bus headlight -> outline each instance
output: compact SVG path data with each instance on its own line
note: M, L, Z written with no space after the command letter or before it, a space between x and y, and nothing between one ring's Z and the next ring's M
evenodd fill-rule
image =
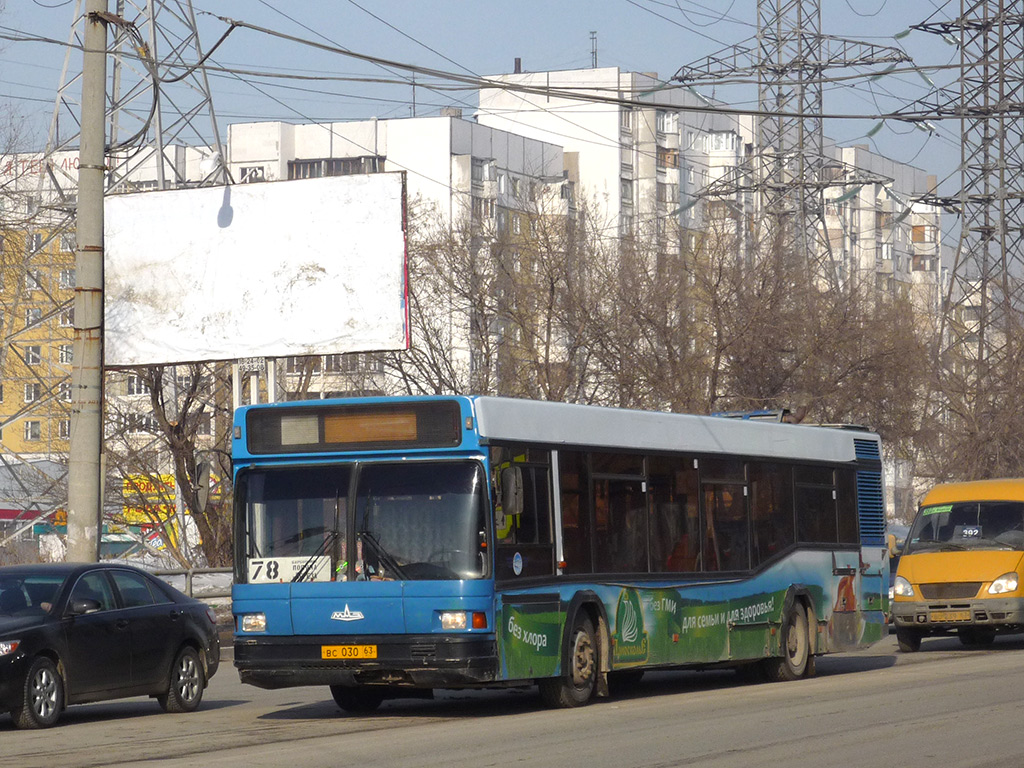
M464 630L467 626L467 621L466 612L462 611L443 611L440 616L442 629L447 630Z
M264 613L253 613L251 614L245 614L241 615L240 628L242 632L262 632L266 631L266 618Z
M904 597L910 597L914 596L914 591L912 586L908 580L901 576L897 575L894 581L893 588L894 595Z
M442 629L447 630L483 629L487 629L487 616L484 612L446 611L440 612L440 618Z
M994 580L988 589L988 593L993 595L1014 592L1018 589L1018 575L1015 571L1005 574Z

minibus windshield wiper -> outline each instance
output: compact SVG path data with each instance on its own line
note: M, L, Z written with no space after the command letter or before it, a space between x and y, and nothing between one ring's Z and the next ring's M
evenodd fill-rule
M369 531L363 531L358 534L363 542L368 543L380 562L400 580L407 580L401 568L394 558Z

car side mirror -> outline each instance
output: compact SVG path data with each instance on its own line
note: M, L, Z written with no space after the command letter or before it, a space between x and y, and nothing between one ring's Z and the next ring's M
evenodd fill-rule
M101 607L100 602L94 599L88 598L76 598L71 601L68 612L72 615L81 615L99 611Z

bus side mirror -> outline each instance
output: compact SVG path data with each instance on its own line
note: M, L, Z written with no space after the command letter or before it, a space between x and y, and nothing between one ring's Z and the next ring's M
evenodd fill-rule
M892 558L896 557L899 553L899 549L896 537L894 534L888 534L888 544L889 556Z
M504 515L518 515L522 512L523 504L523 485L522 468L518 466L505 467L501 472L502 506Z

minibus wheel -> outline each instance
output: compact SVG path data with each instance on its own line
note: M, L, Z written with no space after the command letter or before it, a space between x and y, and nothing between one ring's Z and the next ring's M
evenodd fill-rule
M995 630L986 628L965 628L958 629L957 634L962 645L967 646L978 646L991 645L994 641L996 633Z
M910 629L897 628L896 634L898 646L900 651L906 653L917 652L920 648L922 636L920 632Z

